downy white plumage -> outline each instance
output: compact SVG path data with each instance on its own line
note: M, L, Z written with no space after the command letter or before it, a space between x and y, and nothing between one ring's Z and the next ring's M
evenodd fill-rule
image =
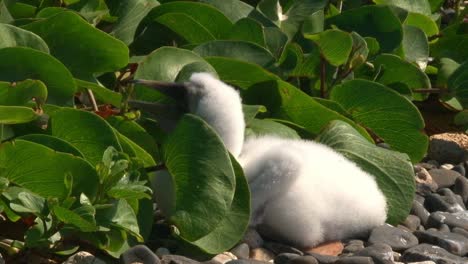
M327 241L338 240L366 234L373 228L384 223L386 219L386 200L376 183L374 177L365 172L353 163L327 146L311 141L280 138L273 136L252 137L244 141L244 132L245 126L240 96L235 89L206 73L194 73L189 81L176 87L184 89L184 95L190 112L199 116L212 126L220 136L228 149L238 160L243 168L250 187L252 208L250 226L257 227L267 231L269 237L299 247L310 247ZM161 82L138 80L134 81L155 88L161 87ZM164 89L164 93L171 95L170 89Z

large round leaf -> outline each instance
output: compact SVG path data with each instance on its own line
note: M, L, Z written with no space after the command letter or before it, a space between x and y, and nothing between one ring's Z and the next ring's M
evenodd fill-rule
M42 104L46 101L47 97L47 89L43 82L36 80L26 80L16 83L0 82L0 105L25 105L29 102L34 98L37 103Z
M380 84L365 80L352 80L335 87L330 94L330 98L338 103L346 109L356 122L369 129L376 135L381 138L394 149L408 154L413 162L417 162L423 158L427 150L428 142L428 138L422 131L424 128L424 121L421 115L415 106L403 96L392 90Z
M234 171L227 151L221 139L211 127L200 118L192 115L185 115L176 128L168 137L163 146L163 158L166 166L171 176L174 188L174 200L165 212L170 221L176 225L180 232L180 236L189 241L195 241L212 232L225 217L231 207L236 186ZM156 192L161 188L166 188L157 184L158 179L156 179Z
M330 64L334 66L338 66L343 64L347 61L352 49L353 45L353 40L349 33L338 30L331 29L314 35L306 35L306 38L310 39L315 42L318 46L320 50L321 54Z
M359 133L348 124L341 121L333 121L318 137L316 140L331 147L356 163L360 168L374 176L379 187L386 197L388 209L387 218L387 222L395 225L401 223L407 216L411 208L415 189L413 167L407 155L375 146L362 137Z
M357 129L368 138L370 137L365 130L357 125L351 120L328 108L319 103L309 96L297 88L286 82L282 81L269 81L256 84L242 92L244 103L249 104L256 104L263 105L267 108L269 116L276 118L289 120L298 125L303 127L312 134L318 134L324 126L332 120L338 119L349 123Z
M70 108L62 108L51 114L51 120L48 129L52 135L66 141L79 150L83 155L91 164L95 165L101 161L104 151L110 146L114 146L117 150L121 150L119 142L112 128L107 122L97 115L89 112Z
M16 27L12 25L4 24L0 24L0 36L3 36L0 40L0 48L10 47L21 46L32 48L49 54L49 49L45 41L35 34L29 31Z
M464 48L468 46L468 24L461 22L447 27L441 31L441 36L436 43L431 44L430 48L431 56L438 58L442 58L446 57L454 60L458 62L458 63L462 63L468 59L468 49Z
M410 12L406 18L403 25L407 25L417 27L422 30L423 30L426 35L426 36L430 37L438 34L439 33L439 29L436 23L429 17L425 15L417 13L412 13Z
M247 41L255 43L265 48L266 44L265 39L265 35L263 27L260 23L250 18L243 18L236 22L230 31L228 39L232 40L236 40Z
M73 96L76 90L76 87L71 74L63 64L48 54L33 49L22 47L12 47L8 48L0 49L0 80L12 82L28 79L36 79L41 81L47 86L48 92L48 103L60 105L73 105Z
M204 71L208 68L212 68L203 58L191 51L170 47L163 47L156 50L147 56L145 58L140 64L135 74L135 79L142 79L166 81L175 81L180 71L186 66L193 63L202 63L198 66ZM147 101L160 99L162 97L160 93L141 86L135 86L135 94L138 99L147 100ZM198 72L195 68L192 72Z
M37 34L43 38L49 46L51 54L57 58L68 67L75 77L81 78L88 80L91 78L92 74L117 70L127 65L129 56L129 52L127 47L124 43L93 27L74 12L61 12L49 18L25 25L24 28Z
M458 67L450 76L447 82L447 86L450 92L460 103L464 109L468 109L468 62L465 62Z
M208 62L212 65L218 74L221 80L241 88L246 89L256 83L262 82L270 80L281 80L278 76L274 75L258 65L247 62L229 58L221 57L207 57L206 60Z
M16 124L27 123L37 119L39 116L34 110L28 107L18 106L6 106L0 105L0 126L7 124Z
M30 134L19 137L18 138L18 139L25 140L37 143L45 146L59 152L68 153L78 157L83 157L83 154L77 149L69 143L63 140L53 136L45 134Z
M109 8L111 15L118 17L117 21L113 26L112 31L109 33L119 39L128 45L133 42L134 36L139 23L149 12L155 6L159 5L158 1L154 0L129 0L125 1L115 0L107 0L106 3Z
M403 0L373 0L376 4L391 5L396 6L410 12L418 13L426 15L431 15L431 7L428 0L413 0L409 1Z
M155 18L155 21L167 27L176 33L182 38L186 40L190 44L197 44L214 40L217 38L201 24L196 20L190 16L185 14L179 13L167 13Z
M401 49L403 53L405 60L412 63L416 63L420 69L425 70L426 67L429 60L429 46L426 34L420 29L412 26L404 25L403 28L404 36L401 45Z
M348 32L355 31L360 35L364 37L372 37L377 39L383 52L390 52L400 45L403 36L401 24L398 18L394 14L388 6L363 6L355 9L348 10L338 15L331 17L326 20L327 25L335 25L339 28Z
M431 88L431 84L429 79L427 75L419 68L413 64L402 59L395 55L387 54L382 54L375 59L374 64L375 69L380 70L380 73L376 81L392 88L397 88L402 85L412 89ZM425 99L428 95L414 94L413 99L417 100L421 100Z
M219 40L217 41L213 41L199 45L193 51L203 57L226 57L241 60L248 62L257 64L263 67L267 67L272 65L275 60L273 56L269 51L262 47L250 42L240 41L233 41Z
M24 140L16 140L13 142L3 143L0 149L0 167L3 167L0 171L0 177L5 177L10 181L31 191L46 197L52 197L65 198L68 194L64 179L66 175L71 175L73 180L73 190L74 194L78 195L83 192L90 197L94 197L98 184L98 177L95 170L89 163L78 157L73 156L67 153L57 152L43 145Z
M233 247L242 237L248 225L250 217L250 194L248 184L243 172L242 168L235 159L231 155L231 159L235 174L236 180L236 187L233 200L230 208L223 220L207 235L192 243L206 252L210 254L216 254L227 250Z

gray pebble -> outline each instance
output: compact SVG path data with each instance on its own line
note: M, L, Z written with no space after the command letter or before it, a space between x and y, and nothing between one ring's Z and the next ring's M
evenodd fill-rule
M315 253L307 252L306 255L312 256L316 259L317 259L320 264L331 264L335 262L339 259L338 257L334 256L323 255Z
M443 164L439 167L442 169L450 170L454 168L454 165L452 164L447 163Z
M441 163L453 162L454 163L462 162L465 154L464 150L461 146L454 142L438 138L431 137L429 145L428 153L428 157Z
M424 204L425 198L424 196L417 194L415 194L414 199L414 200L420 202L418 203Z
M105 264L105 262L92 254L86 251L80 251L76 253L67 258L68 259L63 262L63 264ZM0 259L3 260L3 258Z
M457 227L456 227L452 229L452 232L458 234L462 235L467 238L468 238L468 231L464 229Z
M440 232L450 233L451 231L449 226L445 224L444 224L440 225L440 226L438 230Z
M448 188L454 185L456 178L461 177L463 177L457 172L452 170L438 169L433 169L428 171L434 181L436 182L440 189L441 188Z
M431 213L427 223L427 227L434 227L439 228L441 224L446 224L450 227L452 228L457 227L464 229L468 231L468 211L464 211L464 212L453 213L443 212L437 212Z
M468 204L468 179L464 177L460 177L456 179L456 180L453 187L454 193L460 195L465 205Z
M435 169L439 167L439 163L437 161L433 160L430 160L426 162L422 162L416 165L426 169L427 170Z
M427 244L423 243L423 244L418 245L405 251L401 258L401 262L408 262L427 261L427 260L436 262L438 264L459 264L466 263L467 260L458 256L454 255L450 253L444 249L437 246Z
M371 257L357 256L352 256L348 257L340 258L339 260L334 263L336 264L373 264L374 262Z
M249 246L245 243L242 243L233 248L230 252L236 256L237 258L242 259L248 259L250 254L250 250Z
M430 215L430 213L426 210L422 204L417 201L413 201L413 202L411 210L411 214L418 216L424 226L426 226L426 224Z
M197 261L183 256L177 255L164 255L161 260L161 263L164 264L199 264L201 263ZM145 263L147 262L142 262ZM148 263L150 263L149 261Z
M262 261L251 259L238 259L236 260L232 260L228 262L225 263L227 264L271 264L270 262Z
M368 241L371 244L386 244L390 246L393 250L398 251L402 251L418 244L418 240L411 232L385 224L373 229L369 238Z
M159 247L161 248L156 249L155 254L160 258L165 255L167 255L171 254L169 250L170 249L168 249L164 247Z
M295 248L290 246L278 243L272 242L265 242L263 246L264 247L269 250L276 254L285 253L295 253L293 254L303 255L303 252L298 249Z
M319 263L317 259L314 257L309 255L307 256L302 256L295 258L290 261L290 264L317 264Z
M301 256L301 255L290 253L283 253L279 254L275 257L274 262L276 264L289 264L291 260Z
M351 243L344 247L343 252L344 253L354 253L359 251L365 248L363 244L353 243Z
M393 258L393 253L392 249L389 245L385 244L375 244L370 246L369 246L358 252L356 252L355 256L366 256L371 257L376 264L393 264L394 259Z
M157 255L152 252L147 246L143 245L137 245L125 251L120 257L121 263L128 264L135 263L133 262L138 262L152 264L157 264L161 263L161 262Z
M430 212L442 211L451 212L455 212L464 211L464 204L463 206L459 204L455 196L443 196L439 194L435 193L431 193L426 197L424 207Z
M455 255L462 256L468 253L468 239L462 235L454 233L440 232L435 232L425 231L421 232L417 231L414 234L418 237L421 242L436 245L442 248Z
M438 190L438 193L442 195L447 202L457 207L458 208L458 211L462 211L466 210L462 197L459 195L454 193L451 189L447 188L443 188ZM462 178L464 177L460 177L458 178ZM460 208L463 210L459 210ZM454 210L456 209L451 209Z
M460 164L455 166L451 169L459 173L463 176L466 176L466 170L463 164Z
M410 230L413 231L417 230L420 225L421 225L421 222L420 218L415 215L409 214L402 224Z
M264 242L262 238L258 232L254 229L253 228L249 228L244 235L244 236L241 242L246 243L251 249L256 248L262 247L262 246Z

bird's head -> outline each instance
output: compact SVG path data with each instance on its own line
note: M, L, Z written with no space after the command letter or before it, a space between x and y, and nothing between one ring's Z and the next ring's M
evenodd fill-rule
M144 108L157 115L162 123L166 130L171 130L181 115L188 112L197 115L214 128L216 132L220 135L228 149L235 155L239 155L244 137L245 124L242 109L241 98L236 90L208 73L193 73L187 82L179 83L173 83L149 80L135 79L133 83L142 85L156 90L171 98L175 99L176 105L165 105L135 101L129 102L134 106Z

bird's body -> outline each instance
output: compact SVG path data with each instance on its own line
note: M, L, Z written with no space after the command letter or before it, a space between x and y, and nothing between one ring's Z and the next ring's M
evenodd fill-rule
M300 247L310 247L326 241L343 239L367 233L374 227L384 223L386 219L386 202L373 177L340 154L326 146L312 141L282 138L270 136L255 137L244 140L244 120L240 95L232 87L205 73L195 73L186 84L190 112L199 116L212 126L222 139L228 150L240 161L248 181L251 194L251 215L250 226L268 230L268 237Z

